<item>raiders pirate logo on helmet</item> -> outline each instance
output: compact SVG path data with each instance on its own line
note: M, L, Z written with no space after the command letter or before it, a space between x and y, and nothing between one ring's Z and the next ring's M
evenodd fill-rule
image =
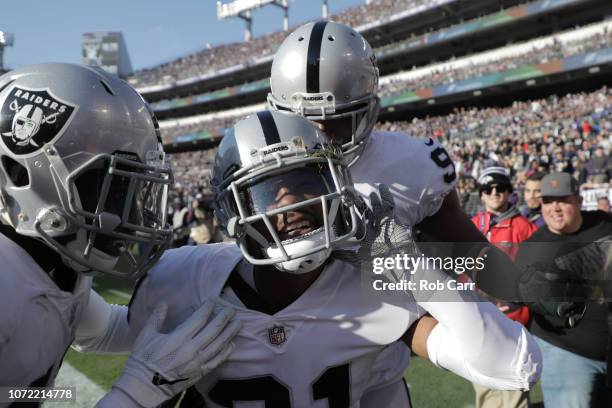
M26 155L36 152L45 144L50 142L60 135L69 122L78 106L70 104L51 95L48 90L39 90L27 89L15 86L4 101L0 111L0 133L2 141L7 148L16 155Z

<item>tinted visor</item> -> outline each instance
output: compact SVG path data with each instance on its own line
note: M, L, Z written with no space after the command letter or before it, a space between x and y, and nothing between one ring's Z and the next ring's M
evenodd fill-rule
M334 190L334 182L328 169L319 169L318 166L310 166L291 170L285 173L267 177L258 181L254 184L245 188L247 203L247 208L250 215L262 213L292 204L298 203L330 193Z

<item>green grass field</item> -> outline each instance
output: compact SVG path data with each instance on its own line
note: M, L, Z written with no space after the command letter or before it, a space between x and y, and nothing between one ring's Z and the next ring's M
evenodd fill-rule
M415 408L433 408L444 407L449 408L474 406L474 394L472 386L469 382L451 373L438 369L431 364L417 357L413 357L409 368L406 373L406 380L409 385L413 404ZM71 349L66 356L66 360L72 366L102 388L107 391L120 373L127 356L110 356L81 354ZM106 278L103 280L97 278L95 288L108 302L127 305L133 286L121 281ZM541 405L542 398L540 388L538 385L531 393L531 403L535 406Z

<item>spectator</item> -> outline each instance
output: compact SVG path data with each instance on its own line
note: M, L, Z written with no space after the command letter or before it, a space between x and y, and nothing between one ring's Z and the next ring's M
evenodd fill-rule
M174 209L172 215L172 223L174 232L173 243L174 246L179 247L187 244L189 237L189 215L188 217L189 210L188 206L185 205L181 199L177 197L174 201Z
M502 167L489 167L483 171L478 179L478 185L481 198L484 204L485 209L472 218L473 222L487 238L490 242L496 245L514 259L517 247L516 245L526 239L535 231L536 227L520 214L516 207L509 205L509 199L513 189L507 171ZM504 391L490 389L474 384L476 395L476 408L495 408L528 407L528 392L518 390L514 391ZM527 307L500 301L493 300L508 317L526 325L530 317Z
M197 244L203 244L211 242L212 236L210 225L212 218L212 214L209 214L204 208L202 202L203 197L201 193L197 193L195 198L192 202L192 222L190 226L189 240L188 244L192 245Z
M607 344L610 334L606 321L608 314L607 306L601 302L588 302L581 322L576 327L569 327L565 320L535 312L530 327L537 339L543 355L542 389L545 406L559 408L594 407L612 407L612 389L605 386ZM600 211L587 212L581 211L582 198L579 194L578 182L566 173L554 173L542 178L542 213L546 224L521 245L516 261L520 266L536 265L540 268L552 268L565 277L597 277L603 272L599 266L591 267L594 257L588 253L599 239L612 237L612 221L611 216Z
M509 199L513 190L507 170L502 167L489 167L483 171L478 179L478 185L480 197L485 207L484 211L480 211L471 219L484 235L513 259L518 248L517 244L528 238L537 228L521 215L517 208L509 204Z
M541 159L538 164L537 171L541 173L549 173L550 164L548 160L546 159Z
M573 177L581 184L586 183L587 178L588 174L584 160L577 156L572 159Z
M610 161L609 157L605 155L603 147L598 146L595 151L594 155L591 159L589 163L589 176L593 177L592 181L596 184L603 184L609 182L609 173L612 166L612 162Z
M610 203L608 197L604 196L597 198L597 210L599 210L609 214L610 212Z
M541 181L544 176L544 173L536 172L527 178L523 191L524 206L521 210L521 215L528 219L532 223L539 228L545 224L541 212Z
M459 197L461 205L465 213L471 216L475 215L478 209L480 201L476 188L475 179L469 176L461 176L458 181L457 186L457 190Z

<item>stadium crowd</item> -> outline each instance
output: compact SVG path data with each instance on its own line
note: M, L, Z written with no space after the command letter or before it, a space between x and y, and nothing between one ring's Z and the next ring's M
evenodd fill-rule
M455 68L447 65L442 69L438 69L425 73L421 76L417 76L408 80L399 78L380 85L379 95L385 96L409 90L419 89L448 84L529 65L546 63L573 55L596 50L612 46L612 34L610 30L605 29L600 32L590 36L563 43L556 39L551 43L540 46L533 46L528 52L508 55L502 58L496 57L483 63L472 63L460 68Z
M165 127L160 129L164 143L169 144L178 137L201 132L207 131L212 135L222 135L225 129L230 128L237 119L238 118L217 118L203 122L196 122L185 124L177 124L173 126Z
M605 29L603 31L587 37L564 43L556 40L551 43L541 47L535 46L530 50L522 54L513 54L501 59L495 59L482 63L473 63L461 68L449 68L434 70L421 76L408 79L397 78L379 85L379 95L386 96L412 90L442 85L499 72L528 65L545 63L572 55L582 53L612 46L612 31ZM220 130L231 126L233 120L223 119L165 128L162 132L164 139L169 142L178 136L207 130L212 133L219 134Z
M271 58L276 49L288 34L283 31L278 31L255 38L249 42L238 42L220 45L212 47L208 46L203 50L151 68L138 71L129 79L131 85L137 87L165 84L172 84L178 80L187 79L214 73L222 69L240 65L251 65L262 59L267 57ZM429 8L450 0L374 0L367 4L350 8L331 17L336 21L356 27L389 17L399 12L417 7Z
M379 127L383 130L401 131L420 136L432 135L444 140L455 163L459 179L458 188L467 213L474 214L479 204L476 192L476 180L483 169L497 163L509 170L515 190L521 191L528 177L537 172L561 171L571 173L579 182L582 189L597 188L608 186L612 169L612 162L609 158L612 146L612 91L605 87L595 92L572 94L561 97L556 96L527 102L514 102L509 108L457 109L451 114L406 122L386 122Z
M581 189L608 188L612 172L612 90L606 87L593 92L571 94L524 102L518 101L507 107L495 108L470 108L458 109L448 115L401 121L379 123L377 130L400 131L423 137L431 136L442 140L452 156L458 176L457 188L465 210L469 215L474 215L482 205L478 195L476 181L483 169L495 164L501 165L509 171L516 195L512 198L514 203L519 203L526 180L535 173L559 171L570 173L580 182ZM193 205L209 209L211 192L209 188L210 171L216 148L204 151L180 153L171 156L175 174L174 211L183 209L188 221L177 223L177 227L196 225L189 217ZM232 125L229 121L221 126L226 127Z

